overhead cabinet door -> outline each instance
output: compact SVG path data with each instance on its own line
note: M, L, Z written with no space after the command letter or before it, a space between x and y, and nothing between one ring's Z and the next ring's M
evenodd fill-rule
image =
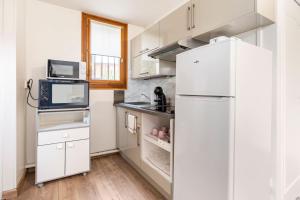
M245 32L254 29L258 27L263 26L270 24L274 21L274 0L228 0L224 1L216 0L192 0L192 27L193 37L197 38L201 40L208 40L209 38L217 36L221 34L225 35L230 36Z
M183 39L187 37L191 34L190 32L191 26L190 28L191 17L190 13L191 11L190 2L188 2L164 18L159 22L160 24L160 46L162 47L175 42L181 39Z
M157 23L143 32L143 33L134 38L131 42L132 50L132 57L135 57L147 52L148 52L159 47L159 24Z

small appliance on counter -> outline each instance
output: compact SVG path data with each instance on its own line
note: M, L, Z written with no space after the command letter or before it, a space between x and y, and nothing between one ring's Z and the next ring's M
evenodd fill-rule
M89 107L89 85L88 81L82 80L59 80L50 79L46 80L39 80L39 88L38 109L52 109L81 108L85 108Z
M86 80L86 63L84 62L76 62L68 61L54 60L50 59L48 60L47 73L47 79L69 79L82 80Z
M164 93L163 94L163 90L162 88L158 86L158 87L155 88L154 92L155 96L156 94L154 102L156 102L156 109L159 111L165 112L166 110L167 103L166 101L166 97Z

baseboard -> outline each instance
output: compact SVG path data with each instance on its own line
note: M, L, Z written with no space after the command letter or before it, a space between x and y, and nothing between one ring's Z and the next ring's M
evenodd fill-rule
M92 159L95 159L99 157L106 156L107 156L118 153L120 151L117 149L112 149L114 150L102 151L104 152L91 153L90 155Z
M15 199L17 198L19 193L20 193L21 188L23 185L25 181L26 173L27 170L25 170L22 176L18 182L17 184L17 188L11 190L5 191L2 192L2 199L5 200Z
M16 199L18 195L17 189L11 189L13 190L3 191L2 195L2 199L5 200Z
M25 170L17 185L17 190L16 188L17 192L17 195L20 194L21 189L25 181L27 171L25 168Z

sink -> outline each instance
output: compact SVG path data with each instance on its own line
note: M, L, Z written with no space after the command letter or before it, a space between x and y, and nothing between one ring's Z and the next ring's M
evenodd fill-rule
M135 106L149 106L150 104L150 102L126 102L124 103L130 105Z

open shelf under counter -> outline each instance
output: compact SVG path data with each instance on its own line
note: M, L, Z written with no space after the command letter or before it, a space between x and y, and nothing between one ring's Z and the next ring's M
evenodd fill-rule
M171 157L171 152L164 150L150 142L146 141L145 140L143 146L144 144L145 150L143 156L143 161L147 164L153 169L157 172L169 182L171 183L172 181L171 172L172 174L171 167L171 162L172 164Z
M141 152L143 162L165 180L169 183L172 183L173 177L172 178L173 170L173 148L174 126L174 119L163 118L161 117L148 114L142 114L142 126L141 135L142 139ZM169 131L169 136L168 141L158 138L157 136L151 135L152 129L160 129L165 126Z
M149 134L145 134L144 137L144 139L153 144L169 152L173 151L172 150L172 146L171 143L168 142L164 140L162 140L157 137L153 136Z

